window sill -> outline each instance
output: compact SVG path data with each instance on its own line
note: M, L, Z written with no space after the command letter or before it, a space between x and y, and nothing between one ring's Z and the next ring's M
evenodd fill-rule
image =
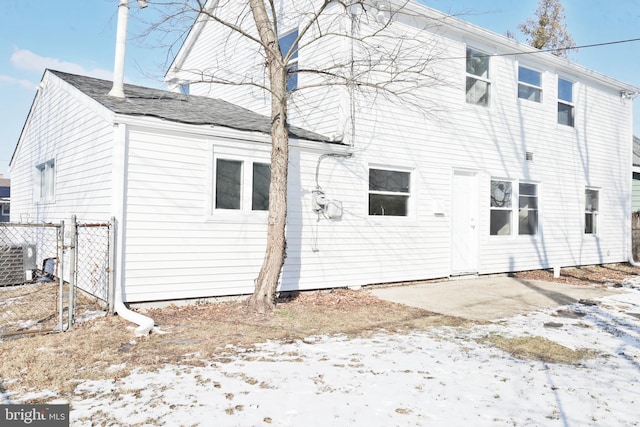
M249 212L236 210L221 210L205 215L205 222L234 223L242 224L246 223L261 224L267 224L268 211L253 211Z
M545 107L544 101L539 102L531 100L528 100L524 98L517 98L519 105L529 107L527 108L544 109Z
M367 219L370 225L391 226L417 226L418 222L416 218L412 216L408 216L374 215L367 215Z

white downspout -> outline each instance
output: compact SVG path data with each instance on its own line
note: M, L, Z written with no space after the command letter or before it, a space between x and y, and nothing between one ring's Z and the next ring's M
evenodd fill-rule
M153 319L130 310L125 306L123 298L123 288L122 284L124 279L123 264L124 236L122 223L125 213L124 204L126 177L126 126L116 124L113 135L114 145L112 176L112 197L113 209L115 214L114 223L116 228L115 232L114 253L117 246L117 252L111 257L113 265L111 271L115 272L114 277L115 281L114 298L114 313L129 321L140 325L135 330L136 336L145 336L149 334L154 325ZM118 18L117 22L113 85L109 95L115 97L124 98L124 71L128 14L128 0L120 0L118 8ZM143 0L138 0L139 5L142 9L147 6L147 2ZM116 222L115 218L120 218L120 222Z
M127 132L126 125L115 123L113 135L112 186L112 210L114 214L114 220L115 228L113 250L111 258L113 264L111 269L114 273L114 312L129 321L140 325L135 330L136 336L147 336L154 326L153 319L130 310L125 306L123 297L124 291L123 287L124 277L124 252L125 248L124 235L125 210L127 161Z
M640 262L635 262L633 254L633 225L630 223L633 219L633 213L631 203L629 200L629 210L630 214L628 220L628 224L631 224L631 232L629 238L628 251L628 260L629 264L635 267L640 267ZM639 93L634 91L626 91L622 90L620 93L622 101L624 102L628 100L631 104L628 114L629 122L633 124L633 102ZM633 129L630 134L631 146L631 155L630 157L631 161L628 167L631 176L627 175L628 178L632 178L633 172L633 149L634 151L633 143ZM633 190L633 178L628 180L630 186L629 193L632 198Z

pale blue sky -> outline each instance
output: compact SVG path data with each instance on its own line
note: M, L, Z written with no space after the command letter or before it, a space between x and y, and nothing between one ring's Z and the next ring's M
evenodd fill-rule
M116 20L118 0L2 0L3 12L0 16L0 116L2 120L0 128L0 173L9 176L8 164L28 113L39 81L45 68L49 68L110 79L112 75ZM629 39L640 38L640 0L564 0L568 29L578 46ZM501 34L512 30L520 41L525 41L517 29L518 24L532 15L537 5L537 0L424 0L425 5L457 15L462 19ZM155 40L144 40L134 37L141 34L146 25L140 19L153 19L155 6L151 4L147 9L139 10L135 0L130 0L131 6L125 75L129 82L149 86L162 87L162 77L167 60L167 51ZM583 49L572 55L572 61L640 88L640 42ZM635 102L634 133L640 136L640 96Z

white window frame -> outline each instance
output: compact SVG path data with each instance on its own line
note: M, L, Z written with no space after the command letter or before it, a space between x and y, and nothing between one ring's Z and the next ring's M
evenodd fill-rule
M289 38L292 35L294 43L298 37L299 33L297 28L293 29L293 30L286 32L278 38L279 46L283 55L286 56L291 49L294 49L293 53L286 65L287 78L286 83L287 92L292 92L298 88L298 47L296 43L290 45L283 46L282 41ZM286 50L282 49L286 46Z
M585 196L584 219L584 225L583 230L585 235L598 236L599 234L600 198L600 189L591 187L585 187ZM596 204L595 208L591 205L588 204L588 200L587 195L588 192L594 192L596 195ZM590 230L587 229L588 223L587 219L588 215L592 217Z
M518 98L537 103L543 103L543 74L541 71L519 64L518 67ZM532 83L521 80L521 74L520 76L521 69L523 69L533 73L536 73L539 77L539 86ZM521 96L521 88L525 88L539 94L538 97L540 99L532 99L529 97Z
M253 210L253 163L270 165L269 155L265 151L264 156L255 155L260 152L245 150L227 150L221 149L213 152L211 156L209 176L207 211L206 216L207 220L218 220L232 222L250 222L252 221L262 223L266 221L268 210ZM225 209L216 207L217 175L217 164L218 160L223 160L236 161L241 163L240 205L239 209Z
M389 218L404 219L413 217L412 212L413 202L414 196L412 192L414 187L414 173L413 169L400 167L371 165L367 167L367 182L366 186L367 190L366 203L366 211L369 218ZM376 170L390 172L404 173L408 175L408 192L377 190L371 190L369 177L372 170ZM386 215L382 212L378 214L377 213L371 214L370 201L371 195L392 196L400 196L406 198L406 215Z
M492 98L492 83L491 78L492 74L491 69L491 55L479 49L467 45L465 51L465 103L472 105L476 105L484 107L490 107ZM469 63L469 56L471 50L473 58L473 53L485 56L487 60L486 77L469 72L468 61ZM470 78L476 81L486 83L486 102L472 102L469 98L469 89L470 87L469 82Z
M245 174L246 167L244 159L230 158L223 156L215 157L213 168L214 168L213 175L214 180L213 183L213 204L212 209L216 211L242 211L246 207L245 194L244 188L246 183ZM218 197L219 177L218 173L220 168L219 162L223 161L228 162L233 162L239 164L240 169L239 174L240 182L236 184L238 187L239 194L237 194L238 200L238 208L224 208L218 206Z
M539 201L540 197L539 190L539 184L534 182L520 181L518 185L518 235L523 236L537 236L539 233ZM535 229L533 233L523 233L520 225L523 211L527 213L527 219L533 211L535 214ZM523 194L521 187L523 185L532 185L535 189L535 194ZM530 201L535 199L535 207L532 207L528 204L523 204L523 198L526 198Z
M56 187L56 160L53 158L37 165L36 166L36 174L34 194L36 194L35 201L42 204L47 203L55 203Z
M503 238L507 236L524 236L535 237L540 234L540 190L541 186L539 182L535 182L522 180L495 177L491 177L490 182L490 200L489 207L490 211L489 224L489 236L494 237ZM509 232L500 234L491 232L491 212L508 212L509 224ZM494 186L493 182L502 183L509 183L511 187L511 193L509 196L509 206L499 206L502 201L502 197L491 194ZM536 218L536 228L534 233L523 233L520 224L522 212L527 212L527 218L529 212L535 212ZM521 185L531 185L535 186L535 195L527 194L522 194ZM535 207L531 207L522 204L523 198L527 198L527 200L535 199ZM492 200L496 199L497 203Z
M567 78L561 77L563 76L558 76L557 81L557 124L568 127L575 128L575 124L576 116L575 112L576 108L575 103L575 94L576 82ZM571 100L567 100L560 97L560 82L563 81L571 84ZM568 107L571 114L571 123L564 123L560 121L560 106L562 105Z
M10 203L8 202L2 202L1 211L2 216L10 216Z

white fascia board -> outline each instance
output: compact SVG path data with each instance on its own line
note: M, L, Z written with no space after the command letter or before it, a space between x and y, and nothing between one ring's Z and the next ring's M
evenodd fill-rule
M24 131L29 124L32 116L36 111L40 99L47 96L53 96L46 93L54 87L69 95L92 112L99 116L108 123L112 122L114 116L113 112L89 96L57 76L47 69L44 73L38 87L28 114L20 134L9 165L11 171L14 158L17 156L20 149Z
M96 100L47 70L40 86L40 90L45 91L50 87L55 87L67 93L93 113L100 117L108 123L112 122L115 114L113 111L101 104Z
M131 127L150 128L154 130L162 130L170 132L175 132L200 136L220 138L265 144L271 144L271 136L262 132L241 130L221 126L209 125L199 125L174 122L160 119L153 117L147 117L123 115L115 115L114 124L124 124ZM329 152L344 153L349 152L350 146L335 143L315 141L289 137L289 143L290 147L323 152Z
M121 123L132 126L151 128L157 130L162 130L204 136L217 136L226 138L267 143L271 141L269 136L260 132L245 131L221 126L202 124L192 124L176 122L155 117L125 115L117 114L114 119L115 124Z
M193 47L204 27L209 20L206 15L199 14L189 32L185 40L167 70L164 77L164 82L170 82L176 79L176 74L179 73L186 59L190 54ZM209 11L214 9L218 6L219 0L210 0L204 5L203 9Z

